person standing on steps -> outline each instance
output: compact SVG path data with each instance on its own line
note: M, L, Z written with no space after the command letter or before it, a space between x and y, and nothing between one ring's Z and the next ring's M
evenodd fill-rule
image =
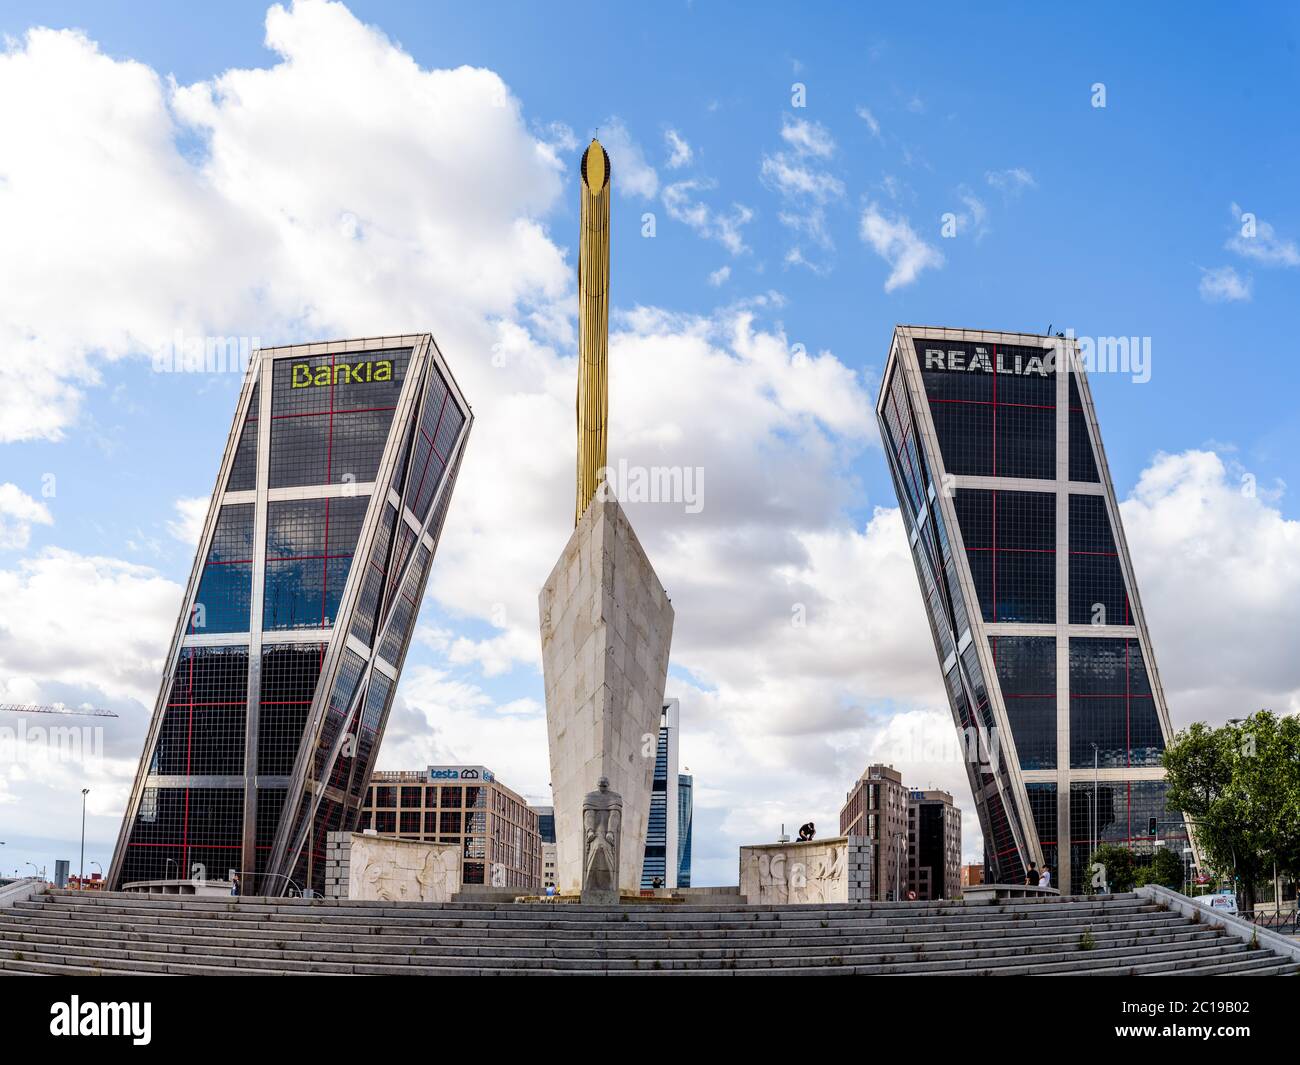
M1031 861L1028 869L1025 875L1024 882L1025 886L1037 886L1040 882L1040 874L1035 864Z
M1051 870L1045 865L1042 870L1038 885L1041 888L1049 888L1052 886L1051 881Z

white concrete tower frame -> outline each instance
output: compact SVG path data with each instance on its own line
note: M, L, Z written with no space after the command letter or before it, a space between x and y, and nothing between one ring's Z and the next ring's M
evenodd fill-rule
M472 412L431 334L406 334L263 348L251 355L166 659L159 691L109 873L109 884L118 883L135 823L146 789L175 787L242 789L244 796L239 871L254 870L258 789L288 788L277 842L296 807L294 789L306 776L308 736L316 733L346 649L362 658L366 669L358 688L358 701L363 700L375 669L392 681L387 698L390 704L402 663L386 663L378 654L385 632L382 627L369 648L349 633L365 569L386 506L375 499L377 485L417 537L394 588L401 589L421 545L433 555L440 529L432 527L436 514L444 513L473 420ZM352 355L409 349L410 359L373 481L269 488L274 366L281 359ZM336 615L329 627L263 631L263 592L265 583L267 511L271 502L298 499L332 499L359 496L370 498ZM159 776L149 766L170 699L176 669L185 648L215 646L247 647L249 655L244 738L244 772L237 776ZM292 774L286 777L256 773L263 644L326 644L327 649ZM233 633L187 633L221 509L236 504L254 505L253 554L248 631ZM417 424L429 374L438 372L464 419L421 524L390 484L411 424ZM227 489L256 384L258 399L255 488ZM388 713L385 706L373 748L377 750ZM391 621L391 600L381 602L386 625ZM225 876L224 870L209 870L209 875Z
M930 504L939 507L949 538L973 639L1010 772L1014 805L1027 856L1040 864L1043 858L1025 785L1050 782L1057 787L1057 883L1068 889L1071 878L1070 785L1094 782L1093 768L1070 768L1070 692L1069 641L1071 637L1107 637L1137 639L1148 675L1165 745L1173 739L1167 705L1131 560L1087 378L1075 340L1038 335L899 325L895 331L876 412L882 417L894 372L902 373L918 438L934 481L954 487L1052 493L1056 499L1055 622L1047 624L984 621L955 509L955 493L932 492ZM942 342L946 340L1043 348L1056 351L1055 476L1052 480L948 474L925 392L916 342ZM1056 769L1021 770L988 638L998 636L1049 636L1055 639L1057 688ZM1100 495L1104 500L1131 610L1132 624L1071 624L1069 620L1069 496ZM1099 481L1071 481L1069 475L1069 369L1075 374ZM1162 766L1102 768L1095 775L1099 782L1164 780ZM971 772L978 804L978 774ZM953 633L955 644L963 634Z

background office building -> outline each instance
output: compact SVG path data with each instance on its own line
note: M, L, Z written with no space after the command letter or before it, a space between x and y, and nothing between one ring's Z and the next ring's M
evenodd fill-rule
M1161 754L1172 733L1086 376L1073 339L900 326L895 331L877 408L885 449L954 719L965 749L968 774L985 841L985 877L988 882L1019 882L1029 861L1052 866L1058 883L1080 891L1087 857L1097 843L1122 843L1149 852L1158 837L1181 851L1188 839L1182 816L1166 808Z
M950 793L936 789L913 789L909 794L908 817L908 886L918 900L953 899L961 893L961 817Z
M892 767L878 764L869 766L847 795L839 814L839 835L867 837L872 843L871 895L874 900L884 901L903 897L907 889L909 870L907 849L909 789L904 785L901 774Z
M557 888L557 856L555 836L555 821L554 808L550 806L535 806L531 808L537 816L538 832L541 844L541 886L543 891Z
M691 887L691 863L693 812L693 775L680 772L677 777L678 781L677 802L678 822L677 871L677 888Z
M459 844L462 856L462 883L540 891L542 884L542 849L538 815L518 794L498 781L492 772L482 766L430 766L424 771L377 771L372 776L358 829L410 840Z
M108 877L110 884L194 875L199 870L215 880L240 871L244 893L280 893L293 883L323 889L325 833L355 828L473 419L432 337L427 334L264 349L251 356L169 651L165 671Z
M689 886L691 820L692 816L691 777L678 773L678 751L680 703L676 698L666 700L662 708L644 853L641 887L650 889L658 878L666 888ZM685 797L681 791L683 779L687 782ZM681 879L684 872L686 883Z

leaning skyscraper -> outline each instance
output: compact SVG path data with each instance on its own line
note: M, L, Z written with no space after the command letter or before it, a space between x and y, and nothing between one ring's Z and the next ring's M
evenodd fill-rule
M1190 841L1181 814L1167 809L1161 755L1172 732L1086 377L1075 340L1039 336L900 325L896 327L876 411L954 720L965 746L968 775L985 840L986 880L1018 883L1030 861L1051 866L1062 888L1082 890L1089 853L1100 843L1121 843L1140 850L1168 845L1180 856Z
M323 883L325 833L355 826L444 521L473 416L431 335L423 334L261 349L251 358L168 655L160 690L109 873L110 888L141 880L240 874L245 893L273 894Z

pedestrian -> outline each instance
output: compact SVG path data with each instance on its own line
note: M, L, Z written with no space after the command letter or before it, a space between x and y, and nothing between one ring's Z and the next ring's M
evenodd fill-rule
M1045 865L1042 870L1038 885L1041 888L1049 888L1052 886L1051 881L1051 870Z
M240 896L240 883L238 875L234 875L232 878L232 884L230 892L231 896Z
M1032 860L1025 875L1024 882L1025 886L1037 886L1040 882L1040 873Z

